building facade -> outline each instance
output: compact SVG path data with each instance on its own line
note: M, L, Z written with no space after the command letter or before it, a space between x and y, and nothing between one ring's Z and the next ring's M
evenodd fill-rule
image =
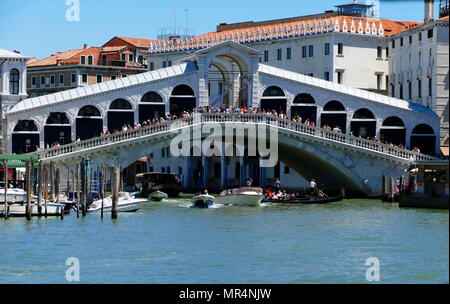
M390 96L421 104L433 110L441 119L441 144L447 143L448 147L449 129L449 28L448 15L437 20L430 18L429 22L423 25L390 37L389 50L391 58L389 62L390 78L389 92Z

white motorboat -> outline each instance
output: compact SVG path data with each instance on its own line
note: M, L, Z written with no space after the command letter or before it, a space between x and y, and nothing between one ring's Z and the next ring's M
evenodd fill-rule
M259 206L264 197L263 189L259 188L243 187L244 188L239 188L226 190L221 193L215 200L216 203L227 205L242 206L248 206L252 207L255 206Z
M146 199L139 199L132 196L127 192L119 192L118 197L118 212L136 212L140 207L144 203L149 201ZM103 199L103 212L112 212L112 196L109 196ZM102 199L93 202L89 207L88 212L100 212L102 208Z
M57 203L41 203L41 215L54 216L60 216L63 211L64 213L64 205ZM14 217L22 217L26 216L26 202L21 202L19 203L8 203L9 213L8 211L9 216ZM32 216L39 216L39 208L37 203L34 201L31 205L32 209ZM5 216L5 203L0 204L0 218Z
M195 195L191 200L192 204L192 208L209 208L213 206L216 198L213 196L205 194Z
M165 193L160 191L156 191L149 195L149 199L152 201L154 201L159 202L163 200L168 199L168 194Z
M20 202L26 202L27 198L27 192L22 189L18 188L7 188L6 194L7 200L7 201L11 203ZM0 202L4 204L5 198L5 190L4 188L0 188Z

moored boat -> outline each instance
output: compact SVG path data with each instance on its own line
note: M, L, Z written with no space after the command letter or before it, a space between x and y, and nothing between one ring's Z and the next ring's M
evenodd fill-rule
M152 201L160 202L161 201L168 198L168 194L165 193L161 191L156 191L149 195L149 199Z
M259 206L264 197L263 189L254 187L243 187L241 188L231 189L223 191L216 199L215 202L221 204L227 205L242 206Z
M60 216L63 211L64 213L64 205L57 203L41 203L41 215L54 216ZM27 204L24 202L20 203L8 203L8 211L9 209L8 215L12 217L26 217L26 208ZM31 205L32 211L32 216L39 216L39 205L34 201ZM0 204L0 218L5 216L5 203Z
M326 204L341 201L343 200L343 195L338 195L340 196L330 197L321 197L323 198L317 197L288 200L268 199L263 200L266 202L277 204Z
M118 197L118 201L117 212L133 212L138 211L142 204L148 201L147 199L141 199L133 197L129 193L125 192L119 192ZM103 212L112 212L112 196L109 196L103 199ZM93 202L89 207L88 212L100 212L102 208L102 199Z
M192 208L209 208L213 206L216 198L213 196L205 194L200 194L202 195L197 195L193 197L191 201L192 203Z

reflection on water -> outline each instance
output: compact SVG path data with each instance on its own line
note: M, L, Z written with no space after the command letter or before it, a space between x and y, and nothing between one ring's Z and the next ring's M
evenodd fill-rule
M73 214L62 220L55 218L42 219L34 218L30 224L22 219L0 220L0 283L65 283L65 262L68 257L77 257L81 264L81 283L365 283L366 259L377 256L381 264L381 283L449 283L448 239L449 215L447 211L416 209L399 209L398 205L369 200L351 200L325 205L278 205L266 204L261 208L218 206L214 209L192 209L189 198L148 204L136 213L120 214L118 221L112 221L106 216L102 221L99 214L92 214L79 219Z

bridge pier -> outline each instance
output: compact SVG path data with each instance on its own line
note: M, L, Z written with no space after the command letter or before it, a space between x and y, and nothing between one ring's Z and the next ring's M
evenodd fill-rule
M221 185L222 189L226 190L228 186L227 184L228 178L228 159L226 156L222 155L221 158Z

